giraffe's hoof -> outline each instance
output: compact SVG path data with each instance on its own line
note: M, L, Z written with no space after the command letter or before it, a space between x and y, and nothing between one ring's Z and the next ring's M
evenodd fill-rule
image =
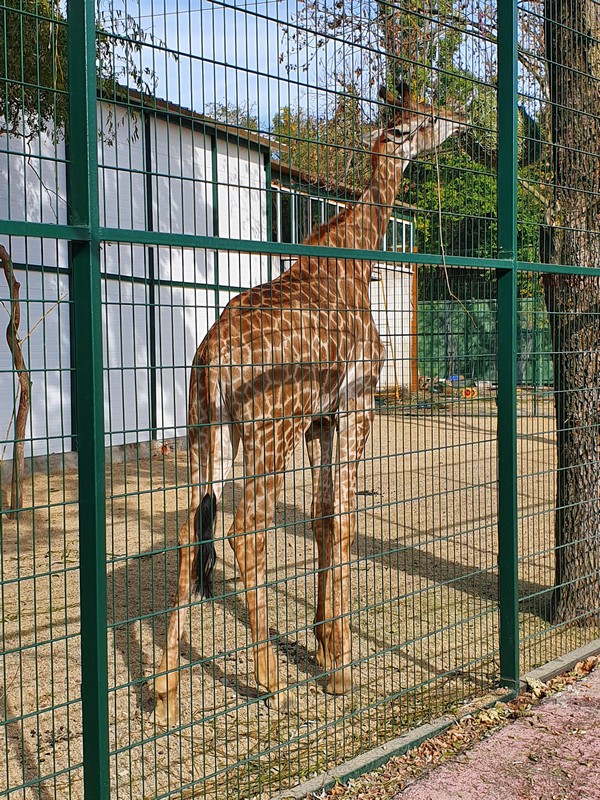
M176 723L178 719L178 705L176 691L163 696L156 696L156 700L154 714L154 720L157 726L167 728Z
M330 694L341 695L346 694L351 690L353 685L352 678L352 672L349 667L337 671L331 675L325 687L325 691Z
M285 691L285 687L279 687L274 690L268 690L263 687L260 688L265 691L274 692L269 694L269 696L265 698L266 705L272 710L281 712L286 710L288 703L287 691Z

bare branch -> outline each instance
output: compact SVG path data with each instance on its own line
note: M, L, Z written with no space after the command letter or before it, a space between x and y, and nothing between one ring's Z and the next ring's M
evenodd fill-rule
M6 337L13 359L14 369L18 376L20 387L20 395L14 430L13 467L9 518L15 518L18 512L23 506L24 450L25 434L30 404L30 397L31 381L24 359L18 333L20 322L20 305L19 301L20 285L14 276L12 260L4 247L0 244L0 260L10 292L11 302L11 313L6 333Z

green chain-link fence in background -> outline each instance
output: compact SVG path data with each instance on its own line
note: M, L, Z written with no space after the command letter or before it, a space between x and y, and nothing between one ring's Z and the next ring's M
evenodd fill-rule
M598 638L600 483L599 267L597 58L600 36L590 0L513 4L415 3L244 0L4 0L0 18L0 323L9 333L0 353L0 716L0 792L11 798L266 798L478 697L511 696L521 673ZM365 396L375 417L356 478L356 501L334 519L326 510L326 469L313 506L313 474L304 441L289 446L281 493L267 499L264 639L276 655L279 689L257 687L248 603L264 586L244 585L227 538L247 481L268 486L269 437L240 448L216 509L214 596L191 598L176 661L160 672L179 569L196 547L178 539L194 492L186 441L190 367L197 347L229 302L250 287L293 274L301 263L324 354L294 386L296 394L309 388L341 430L346 417L332 405L330 343L365 335L359 294L344 295L345 277L321 286L322 275L365 275L385 362L373 397L355 388L355 376L338 389L343 404ZM352 682L345 694L328 693L342 662L314 658L318 586L328 586L339 629L350 622ZM266 399L265 375L298 371L284 344L306 335L284 323L279 338L262 329L249 337L269 357L246 386L248 403ZM280 404L231 428L225 417L212 418L212 447L260 422L296 418L274 386ZM312 530L350 530L356 524L356 538L345 562L333 570L334 546L319 560ZM154 678L177 673L168 728L154 716ZM341 445L331 453L336 498L351 459ZM239 316L218 328L225 363ZM372 355L355 355L346 375L363 374ZM369 157L384 142L399 158ZM259 319L286 318L282 301ZM377 242L362 236L390 217ZM347 328L334 327L345 296ZM336 576L350 568L342 599ZM236 370L235 362L221 373L223 387ZM442 133L451 116L461 127ZM271 290L246 302L262 305Z

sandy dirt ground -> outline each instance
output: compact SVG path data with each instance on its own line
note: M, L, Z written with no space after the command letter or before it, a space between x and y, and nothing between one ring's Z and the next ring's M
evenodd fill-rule
M310 472L303 448L297 450L276 509L276 528L268 542L269 631L288 690L289 709L282 714L266 707L255 686L243 593L226 536L241 487L242 464L238 461L219 510L215 601L193 603L181 650L180 721L172 730L157 729L152 719L152 680L165 637L166 610L172 602L177 562L177 531L187 511L187 454L168 445L151 460L132 455L107 469L107 545L110 760L111 798L263 798L354 756L497 686L498 676L496 418L483 403L463 404L453 413L378 414L358 479L357 538L353 549L350 609L353 638L353 690L345 697L329 697L315 660L312 627L316 597L315 551L310 530ZM15 521L3 520L1 582L0 753L0 792L21 800L82 797L80 594L76 471L69 469L36 475L26 488L26 511ZM519 495L522 545L520 570L522 605L523 667L528 669L582 644L576 633L550 630L543 613L553 575L551 540L554 482L554 442L550 416L523 416L519 425Z
M394 796L398 800L471 800L474 796L491 800L597 800L600 796L600 669L596 669L578 684L567 688L557 696L544 700L537 709L477 745L464 755L436 769L420 780Z

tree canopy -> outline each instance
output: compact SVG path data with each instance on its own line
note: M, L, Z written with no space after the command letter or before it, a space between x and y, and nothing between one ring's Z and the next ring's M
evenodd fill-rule
M0 81L4 101L0 109L4 129L9 133L20 134L24 127L26 132L41 131L53 136L64 129L68 113L66 50L67 44L67 27L64 19L53 0L5 0L5 7L0 16L0 62L5 66L4 77Z
M54 138L62 138L67 128L69 103L68 89L67 23L57 0L4 0L4 8L0 14L0 64L5 65L4 75L0 79L0 97L5 100L0 105L0 131L29 138L42 133ZM153 39L132 15L117 8L105 18L110 20L109 27L98 23L96 41L98 95L108 101L117 98L123 87L131 87L142 93L151 94L156 91L157 77L150 67L143 66L140 55L145 42ZM100 11L105 0L99 0Z

